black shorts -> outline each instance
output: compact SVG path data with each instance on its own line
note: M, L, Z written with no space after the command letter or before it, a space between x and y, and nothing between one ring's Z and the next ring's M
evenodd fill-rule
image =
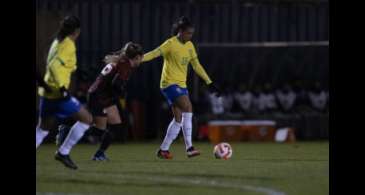
M102 117L107 115L105 109L109 107L117 104L117 100L114 98L108 98L97 96L98 95L89 94L88 96L87 103L87 107L93 116L100 116Z

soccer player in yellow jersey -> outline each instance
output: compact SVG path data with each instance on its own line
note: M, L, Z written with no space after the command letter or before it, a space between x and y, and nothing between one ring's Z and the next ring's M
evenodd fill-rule
M75 42L80 33L80 22L78 18L74 16L66 16L62 22L56 38L53 42L48 53L46 73L44 77L44 81L48 88L47 92L43 87L39 87L38 92L40 96L39 122L36 128L36 148L38 148L42 141L48 134L50 129L54 128L58 121L57 120L69 117L73 117L77 121L72 127L66 140L56 154L55 158L71 168L77 168L68 156L70 149L89 127L92 122L92 116L80 103L76 98L70 96L67 90L69 88L72 72L76 71L76 51Z
M201 153L192 146L192 119L193 115L192 110L192 105L189 98L186 84L188 65L191 64L195 72L202 78L212 91L218 92L219 96L219 90L209 77L200 63L193 43L190 41L194 32L194 28L191 22L187 18L183 16L173 25L172 35L174 35L157 48L150 52L145 54L142 62L149 61L157 57L162 56L164 59L163 67L160 84L161 91L168 103L174 115L174 119L170 123L168 127L167 132L162 144L157 152L157 157L165 159L171 159L173 155L169 152L169 148L174 139L178 136L181 127L183 131L186 148L187 156L192 157L199 155Z

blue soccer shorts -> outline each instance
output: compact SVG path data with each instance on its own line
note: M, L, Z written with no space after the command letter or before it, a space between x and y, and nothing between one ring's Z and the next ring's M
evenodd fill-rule
M178 86L179 85L174 84L162 89L161 90L162 94L163 94L167 101L169 106L171 106L177 98L184 95L188 95L189 94L187 88L183 88Z
M80 111L81 107L81 103L74 97L72 97L66 100L62 100L58 99L57 100L53 99L49 99L42 97L40 99L40 104L39 109L40 107L40 113L39 113L42 118L50 116L55 117L62 119L69 117L76 113Z

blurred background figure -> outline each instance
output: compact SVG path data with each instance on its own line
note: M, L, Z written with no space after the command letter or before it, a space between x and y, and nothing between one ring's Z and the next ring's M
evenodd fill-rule
M216 115L219 115L224 113L225 111L224 103L223 103L224 101L223 96L218 97L214 94L212 93L207 93L210 103L211 107L211 112Z
M252 105L253 98L253 94L252 94L244 83L241 83L237 92L235 92L234 97L235 101L237 101L239 105L240 110L243 114L247 114L250 113Z
M296 100L296 95L289 84L287 83L280 88L276 90L276 96L279 103L279 105L281 109L284 113L288 113L291 112L294 106L294 104Z
M224 84L225 88L226 88L223 93L222 96L222 100L224 109L224 113L226 114L230 114L232 111L233 102L234 98L233 100L233 95L232 86L227 83L228 84Z
M276 98L273 91L272 86L270 83L265 83L263 93L262 91L261 97L264 105L264 109L265 113L270 114L277 110L277 103Z
M309 98L312 108L319 112L324 112L326 108L328 99L327 95L325 91L322 87L320 83L321 82L315 82L313 85L312 89L310 90L308 94Z

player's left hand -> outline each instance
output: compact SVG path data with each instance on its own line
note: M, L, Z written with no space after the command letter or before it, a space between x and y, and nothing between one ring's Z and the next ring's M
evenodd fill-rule
M219 97L221 96L222 92L220 88L214 83L212 83L208 85L208 88L210 92L215 93L216 96Z

